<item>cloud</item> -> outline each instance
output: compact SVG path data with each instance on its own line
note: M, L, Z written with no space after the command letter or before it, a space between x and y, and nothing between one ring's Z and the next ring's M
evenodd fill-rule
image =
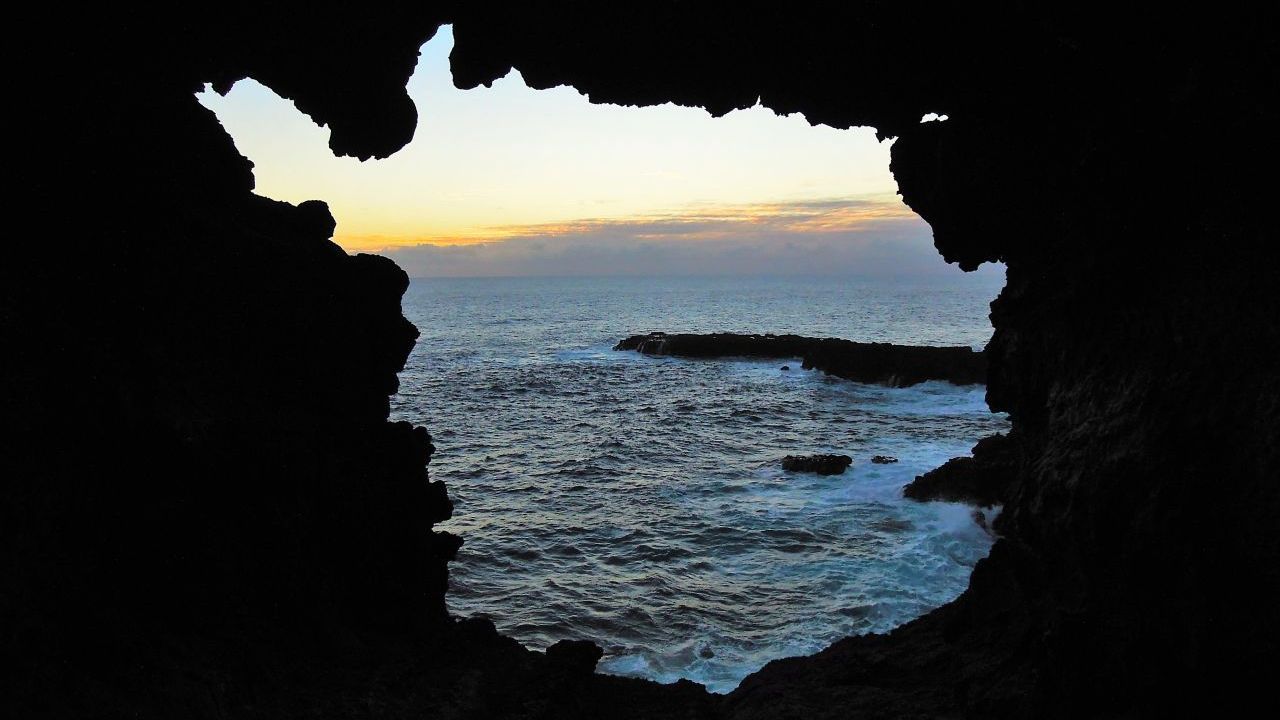
M447 239L381 250L414 277L625 275L838 275L890 276L931 275L957 272L944 263L932 246L930 227L893 197L812 200L732 206L689 206L677 212L622 219L589 218L565 223L490 228L492 239L459 243Z

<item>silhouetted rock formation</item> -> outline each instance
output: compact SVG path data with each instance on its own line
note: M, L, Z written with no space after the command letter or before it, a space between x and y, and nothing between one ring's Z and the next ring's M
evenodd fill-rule
M547 657L554 666L562 668L569 672L585 676L592 673L603 654L603 650L593 642L578 640L560 640L545 650Z
M22 9L7 162L19 194L5 207L29 231L11 239L0 272L2 494L0 591L10 663L8 717L518 716L523 717L1041 717L1230 715L1269 697L1280 645L1280 376L1273 234L1276 35L1270 18L1221 8L1099 15L1062 4L787 4L761 9L669 2L626 4L362 3L360 10L290 2L168 6L161 12L115 4ZM385 157L411 138L417 115L403 88L421 44L441 21L455 22L454 79L462 88L490 82L516 67L534 88L573 84L599 103L700 105L716 115L757 104L835 127L870 125L892 138L892 168L905 201L929 222L942 256L968 270L987 260L1007 263L1009 283L993 305L987 401L1010 416L1020 458L995 530L1001 535L959 599L887 635L846 639L814 656L771 663L722 700L694 686L562 674L543 655L444 616L445 566L458 541L430 529L450 512L444 489L425 478L430 439L421 430L386 423L388 394L414 335L396 308L405 277L383 260L348 256L328 241L333 221L318 203L293 206L253 197L250 166L192 94L209 81L219 90L253 75L330 129L335 152Z
M927 501L938 500L968 503L985 507L1003 503L1017 472L1017 456L1013 444L1006 435L996 434L978 442L972 450L972 457L953 458L940 467L918 476L903 489L903 495L914 500Z
M943 380L958 384L980 384L986 381L986 364L984 354L967 347L936 347L908 346L885 343L862 343L830 338L813 338L794 335L751 335L728 333L700 334L670 334L655 332L627 337L614 346L614 350L634 350L644 354L700 358L737 357L760 358L802 358L803 369L817 369L832 375L859 382L905 387L929 380Z
M426 467L434 447L426 430L388 421L388 397L418 332L399 312L408 277L385 257L347 254L330 241L336 222L322 201L293 205L254 196L251 166L193 94L206 80L224 84L253 72L333 128L333 148L385 155L410 137L417 117L402 91L420 45L433 31L425 17L373 12L359 20L284 31L307 12L210 13L192 21L190 34L175 25L150 33L151 19L122 9L106 18L88 12L48 47L63 56L36 60L75 74L40 78L30 97L40 126L21 134L36 154L22 211L48 220L44 232L3 263L5 442L3 545L16 555L3 579L6 602L20 603L18 625L5 642L31 674L15 679L14 691L28 698L58 698L56 716L240 714L258 690L271 694L302 655L330 657L342 634L388 632L427 641L448 634L446 565L461 541L431 528L452 510L443 484L429 481ZM335 63L331 48L342 45L351 53Z
M790 472L806 472L824 475L833 475L842 474L852 463L852 458L846 455L826 454L799 456L788 455L782 459L781 464L784 470Z

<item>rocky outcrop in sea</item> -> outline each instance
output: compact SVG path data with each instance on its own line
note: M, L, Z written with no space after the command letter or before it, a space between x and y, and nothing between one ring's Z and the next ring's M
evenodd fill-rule
M960 502L986 507L1003 503L1015 478L1018 467L1015 443L1007 435L997 434L980 440L972 449L972 457L953 458L940 467L917 477L903 489L904 496L918 501L940 501Z
M696 358L742 357L747 358L802 358L802 368L820 370L831 375L859 382L906 387L930 380L943 380L959 385L985 383L987 371L985 353L966 347L942 347L910 346L885 343L863 343L831 338L818 338L790 335L717 333L705 334L669 334L662 331L626 337L614 346L614 350L633 350L644 354Z
M804 455L803 456L789 455L784 457L781 462L782 469L789 472L805 472L823 475L834 475L843 474L851 465L853 461L849 455L830 454Z

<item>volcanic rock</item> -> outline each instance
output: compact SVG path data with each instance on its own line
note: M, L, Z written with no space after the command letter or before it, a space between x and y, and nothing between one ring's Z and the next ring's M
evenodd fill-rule
M931 380L943 380L962 385L984 383L986 378L986 361L984 353L967 347L933 347L898 345L886 343L862 343L830 338L816 338L793 335L749 335L730 333L696 334L652 333L627 337L616 344L613 350L633 350L643 354L695 358L745 357L750 358L801 358L803 369L816 369L835 376L859 382L905 387Z
M852 463L852 458L846 455L826 454L804 456L795 456L789 455L784 457L781 464L784 470L790 472L808 472L823 475L833 475L842 474Z
M555 666L563 669L573 674L589 674L593 672L599 660L603 655L603 650L593 642L582 640L561 640L547 648L546 655L549 661Z
M1014 443L1006 435L998 434L980 440L972 450L973 456L952 458L941 466L917 477L903 489L904 496L916 500L962 502L985 507L1003 503L1015 474L1017 461Z

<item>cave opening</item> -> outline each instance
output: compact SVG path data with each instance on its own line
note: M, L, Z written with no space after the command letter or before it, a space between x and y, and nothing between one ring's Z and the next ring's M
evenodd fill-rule
M653 358L612 351L613 343L637 331L772 332L918 345L984 345L990 334L985 308L1004 281L999 269L963 275L946 266L930 245L929 227L897 199L887 149L870 128L837 130L756 107L713 119L700 109L599 107L571 88L532 91L514 74L483 90L447 90L449 27L428 41L409 89L420 109L418 140L389 159L365 163L328 154L325 132L262 86L242 81L228 95L201 94L254 164L259 194L296 203L317 198L330 202L343 249L390 256L413 277L402 310L421 333L392 400L391 418L427 427L436 439L431 475L449 485L456 516L440 527L464 537L447 598L454 614L490 616L501 631L539 649L567 637L595 640L606 650L600 671L670 681L684 676L724 692L772 658L812 653L845 635L886 631L956 597L992 540L964 506L905 502L901 486L1008 425L1005 416L988 413L981 389L936 382L891 389L800 370L799 358L782 362ZM838 478L783 473L777 460L790 452L840 452L855 456L854 468ZM895 463L869 463L875 455L893 456Z
M4 264L5 503L0 524L8 554L2 592L15 674L5 693L6 717L1174 717L1244 715L1268 701L1280 637L1280 380L1272 207L1275 42L1267 17L1239 12L1109 12L1105 18L1052 5L938 4L925 12L896 2L727 8L706 3L369 3L354 11L323 5L46 6L22 28L15 216L47 221L16 237ZM1014 423L999 463L978 444L966 468L1002 485L999 538L956 600L889 633L833 642L823 653L771 663L726 697L688 683L670 685L596 673L597 648L583 642L529 651L484 622L451 619L446 608L448 565L460 539L434 528L451 510L444 484L427 477L431 445L425 428L388 420L390 400L417 333L401 312L408 275L386 256L347 253L333 243L358 218L339 193L317 188L289 202L271 201L271 162L259 160L259 193L249 164L194 92L254 76L332 129L332 150L339 155L388 157L406 145L419 118L404 88L423 42L446 20L457 30L452 68L459 88L498 81L514 66L534 87L578 87L595 101L650 105L670 101L730 114L757 104L840 127L873 126L893 137L893 169L905 199L929 222L938 251L965 269L998 260L1008 264L1008 286L992 306L987 399ZM730 360L696 362L600 350L598 360L654 370L658 380L732 371ZM780 359L756 368L778 385L823 379ZM448 476L457 447L432 413L423 419L441 435L432 473ZM751 290L745 275L685 280L705 296L720 281L722 294ZM443 190L460 189L462 172L507 178L514 167L435 164L455 171ZM786 292L811 320L822 315L810 294L820 283ZM605 317L580 288L559 306ZM633 278L639 299L671 295L650 277ZM453 478L460 522L481 518ZM461 419L468 427L492 424L484 405ZM490 109L515 125L540 118ZM299 161L294 166L319 184L327 178Z

